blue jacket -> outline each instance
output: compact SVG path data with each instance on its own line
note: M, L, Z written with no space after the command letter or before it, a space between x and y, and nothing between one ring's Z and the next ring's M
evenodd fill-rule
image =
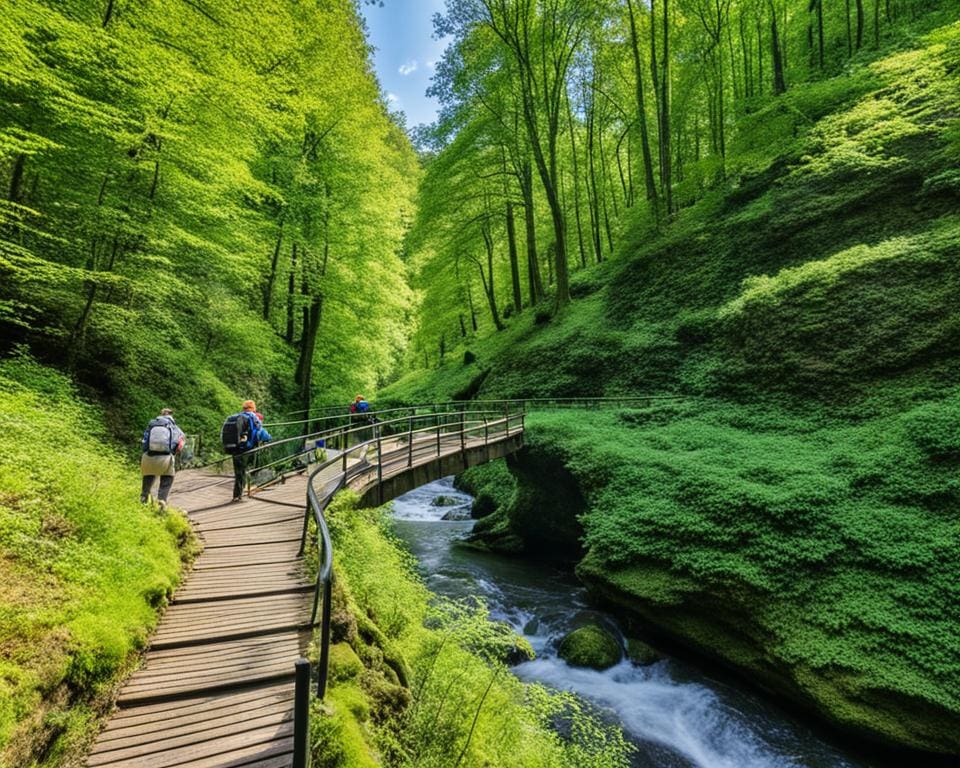
M245 415L249 418L251 429L251 439L252 445L248 446L252 448L262 443L271 441L272 437L267 430L263 427L262 423L255 413L248 411L244 411Z

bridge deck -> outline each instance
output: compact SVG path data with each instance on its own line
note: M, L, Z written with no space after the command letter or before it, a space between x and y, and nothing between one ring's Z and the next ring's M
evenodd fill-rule
M153 638L143 666L129 677L118 698L118 708L88 756L87 766L136 766L140 768L250 766L276 768L289 765L292 752L293 662L305 653L310 634L308 623L314 585L307 578L297 554L304 511L306 477L296 476L241 503L229 504L232 479L185 471L177 477L170 503L186 510L205 546L191 573L176 594Z
M229 503L233 478L186 470L178 475L170 503L187 512L205 546L189 576L175 595L152 639L142 666L125 682L117 701L117 708L86 759L88 768L247 768L287 768L292 761L293 677L295 660L305 654L311 633L309 618L315 585L308 580L297 554L305 509L306 475L294 475L238 504ZM353 488L375 483L380 459L384 479L438 458L438 446L433 437L416 438L412 452L408 443L396 438L384 439L381 458L371 451L361 461L350 459L351 469L363 463L369 468L350 479ZM443 435L439 443L440 457L483 443L484 439ZM320 491L339 477L341 466L327 467L315 487Z

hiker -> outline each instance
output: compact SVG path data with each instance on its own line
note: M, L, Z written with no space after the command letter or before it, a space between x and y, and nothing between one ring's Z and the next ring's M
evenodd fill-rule
M372 423L373 419L370 409L370 405L362 394L357 394L354 401L350 406L351 420L355 428L361 425ZM355 434L355 443L363 442L366 436L366 430L358 430Z
M142 451L141 462L142 484L140 501L145 504L150 500L154 479L159 476L157 499L160 510L165 510L175 474L175 457L182 450L185 440L184 434L177 425L169 408L163 408L158 416L149 422L142 438L141 445Z
M249 461L249 452L262 443L271 441L272 437L263 426L262 416L257 411L254 400L245 400L242 406L242 411L227 418L222 426L221 435L224 451L232 455L235 481L232 502L242 501L246 471Z

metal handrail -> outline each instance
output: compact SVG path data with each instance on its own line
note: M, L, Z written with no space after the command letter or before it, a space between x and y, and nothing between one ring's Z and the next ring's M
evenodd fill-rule
M372 463L360 463L350 466L347 457L354 452L367 452L373 445L377 445L377 481L382 484L384 461L407 453L408 467L412 466L417 436L430 433L428 440L420 440L420 447L434 444L432 434L436 434L437 457L442 454L442 435L459 437L459 450L464 451L471 434L483 431L484 439L483 445L488 449L491 437L497 438L523 432L525 413L508 414L492 421L488 419L467 419L468 412L460 412L458 421L441 423L439 418L434 426L413 429L413 422L416 418L425 419L429 416L408 417L409 430L396 436L401 439L406 438L406 444L384 454L381 434L346 449L338 455L323 461L310 473L307 483L306 506L298 556L305 554L310 520L314 521L317 530L318 570L310 621L310 626L316 626L318 609L320 610L320 656L317 672L317 695L321 700L325 694L328 674L331 625L331 603L333 579L333 550L331 538L324 514L337 492L344 488L352 477L373 471ZM316 489L316 481L323 471L342 462L343 468L339 475L330 479L322 494ZM519 430L511 431L511 422L519 420Z
M482 406L488 409L497 408L502 411L504 405L527 407L584 407L618 403L644 403L684 399L688 399L687 395L656 394L650 395L597 396L545 398L513 398L482 400L440 401L435 403L395 406L376 410L381 414L398 411L402 411L432 409L433 412L449 413L475 406ZM306 424L322 421L349 419L353 414L341 414L317 416L289 421L271 422L265 425L270 427ZM310 412L325 413L338 409L343 410L344 406L325 405L317 407ZM293 415L305 412L295 410L284 415Z

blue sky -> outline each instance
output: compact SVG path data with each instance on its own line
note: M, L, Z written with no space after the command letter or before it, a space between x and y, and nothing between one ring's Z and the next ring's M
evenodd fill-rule
M445 44L432 38L432 20L434 13L444 11L444 0L384 0L383 7L364 4L360 6L367 21L370 41L375 48L375 69L392 108L405 111L409 127L434 121L438 106L435 100L426 97L425 92L429 86L434 64L441 57Z

